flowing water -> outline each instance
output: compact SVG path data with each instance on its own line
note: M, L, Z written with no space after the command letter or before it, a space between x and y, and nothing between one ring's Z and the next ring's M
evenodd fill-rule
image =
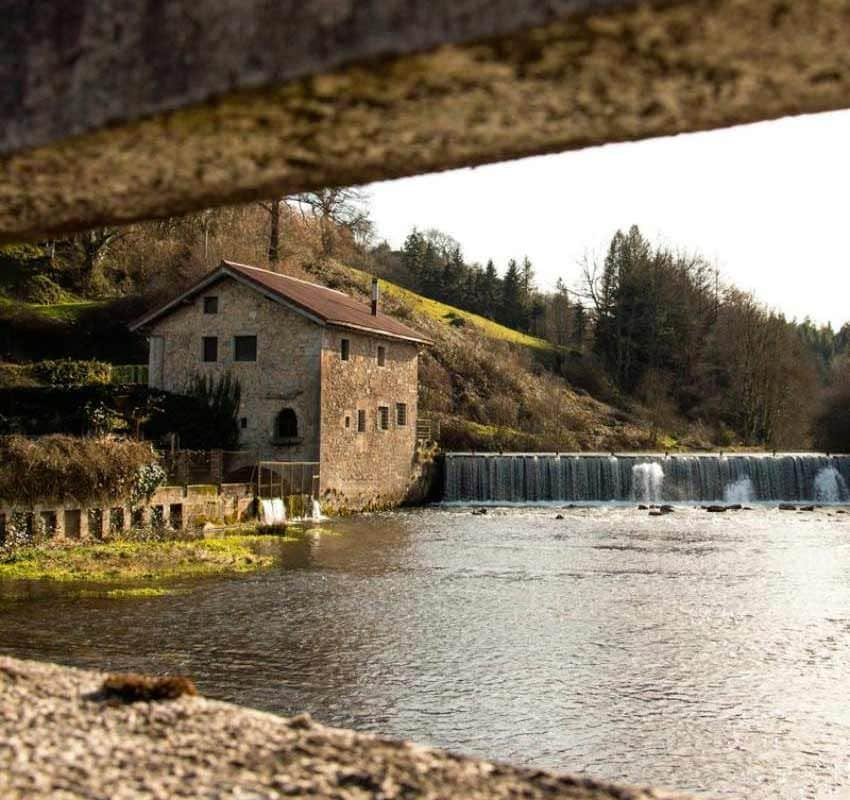
M445 499L450 502L492 503L587 502L719 502L730 493L737 498L744 490L749 494L745 501L766 502L847 502L850 498L850 457L813 454L766 455L762 454L627 455L489 454L449 453L445 459Z
M183 582L172 596L110 600L81 596L79 585L0 585L0 652L104 669L178 672L193 675L205 694L285 714L306 710L323 722L417 740L477 755L631 782L650 783L712 796L759 798L846 797L850 791L850 516L833 507L801 514L765 508L716 515L689 507L660 518L626 507L491 509L483 516L461 507L381 514L334 521L290 543L271 538L264 547L281 555L280 565L253 575Z

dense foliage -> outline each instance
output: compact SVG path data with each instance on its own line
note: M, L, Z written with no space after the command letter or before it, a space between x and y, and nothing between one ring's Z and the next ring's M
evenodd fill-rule
M0 435L42 436L61 433L79 436L101 436L109 434L122 434L143 437L164 447L170 446L172 433L176 435L175 444L186 449L233 449L235 425L232 409L226 401L217 402L204 395L178 394L149 389L144 386L118 386L102 384L90 384L85 386L55 387L30 386L0 389Z
M520 441L558 449L640 445L808 447L845 450L848 407L840 365L850 350L850 324L837 331L805 320L798 324L766 309L750 295L720 281L716 268L704 259L651 244L637 228L615 234L603 259L586 262L580 286L558 281L551 292L539 289L531 260L520 257L501 265L468 263L459 242L439 230L412 230L399 250L368 240L372 229L364 196L354 189L336 189L131 226L99 229L65 239L0 249L0 294L30 303L0 303L0 355L7 363L60 358L96 358L113 363L141 363L146 359L143 339L128 335L125 324L141 311L212 268L222 257L262 265L360 294L360 279L347 277L342 264L375 274L427 297L509 327L489 330L466 315L397 297L386 308L428 331L437 344L421 360L421 412L445 419L445 436L489 449ZM185 447L230 446L235 442L235 415L215 398L215 387L196 387L195 397L163 399L168 414L149 411L141 428L158 438L177 430ZM115 421L86 403L68 412L77 429L93 428L81 416L85 407L107 427ZM46 427L29 424L25 410L16 414L18 428ZM11 427L0 396L0 430ZM141 423L114 409L129 429ZM512 331L539 337L531 342Z
M32 505L42 498L72 498L81 503L128 499L138 500L140 496L152 492L164 477L164 473L155 467L156 457L149 444L126 439L106 438L82 438L60 435L54 435L33 439L17 436L0 437L0 499L7 505Z

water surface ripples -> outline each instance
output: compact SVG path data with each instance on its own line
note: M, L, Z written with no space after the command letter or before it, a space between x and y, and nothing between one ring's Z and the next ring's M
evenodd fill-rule
M205 694L285 714L306 710L326 723L410 738L483 756L630 782L650 783L719 797L831 797L850 792L850 703L846 698L850 659L850 518L828 510L799 515L766 508L718 516L687 508L662 518L618 509L564 509L558 521L554 509L492 509L483 517L458 509L379 514L333 522L334 533L309 534L296 544L267 544L285 555L281 566L252 576L189 582L186 592L159 598L116 600L80 598L71 587L1 587L0 595L19 597L0 604L0 651L13 655L116 670L184 672L194 676Z

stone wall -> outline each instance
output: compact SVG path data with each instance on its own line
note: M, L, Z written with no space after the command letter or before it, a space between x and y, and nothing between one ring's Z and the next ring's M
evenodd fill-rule
M107 502L82 504L69 498L62 501L45 500L28 509L0 508L0 544L4 541L9 526L13 523L31 533L42 533L50 538L77 540L99 539L108 534L138 528L161 526L176 530L201 527L208 523L219 527L234 525L254 519L256 507L253 484L239 484L172 486L159 487L148 502L133 504L118 499Z
M415 446L418 385L418 348L415 344L329 328L325 330L322 358L321 475L322 505L329 510L340 509L353 510L399 504L404 498L411 480ZM388 408L389 426L385 431L379 426L378 409L382 406ZM350 359L343 361L340 354L342 338L350 340ZM400 402L406 405L406 424L398 425L397 406ZM378 366L377 346L386 347L385 366ZM365 411L365 431L357 432L358 411Z
M152 325L151 335L163 337L161 345L152 341L150 363L151 380L162 374L162 389L181 393L194 374L207 374L217 378L229 371L242 385L240 416L247 426L240 429L240 446L257 451L260 458L296 461L317 461L319 454L320 379L318 374L323 329L302 315L227 277ZM275 438L275 419L283 408L293 408L298 419L298 437L283 443ZM253 362L234 362L234 337L238 335L257 335L257 360ZM203 362L202 339L206 336L218 336L218 360L214 363ZM204 314L204 297L218 297L218 313ZM161 351L162 364L155 363Z

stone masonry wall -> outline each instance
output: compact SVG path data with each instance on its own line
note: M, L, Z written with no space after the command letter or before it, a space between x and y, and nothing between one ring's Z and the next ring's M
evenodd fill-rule
M352 510L396 504L403 500L411 480L415 447L418 383L418 345L337 329L329 328L324 331L324 348L322 353L321 466L322 503L324 507ZM389 429L381 430L378 422L378 409L381 405L389 408ZM396 406L399 402L407 405L406 425L398 426ZM357 410L366 411L366 431L357 432ZM341 360L341 342L343 338L350 340L350 360ZM386 348L386 366L378 366L377 349L379 345Z
M257 449L261 458L294 461L317 461L319 456L320 380L319 367L323 329L304 316L227 277L198 295L195 299L156 322L150 332L152 337L163 336L161 346L152 340L150 371L152 386L162 376L162 389L181 393L194 374L207 374L217 377L229 371L240 381L242 392L240 417L245 419L246 427L240 429L240 443L243 448ZM275 419L283 408L293 408L298 419L298 438L284 443L275 438ZM257 360L253 362L234 362L234 337L238 335L257 335ZM218 336L218 360L214 363L203 362L202 338L206 336ZM204 314L204 297L218 297L218 313ZM155 363L161 351L162 364Z

